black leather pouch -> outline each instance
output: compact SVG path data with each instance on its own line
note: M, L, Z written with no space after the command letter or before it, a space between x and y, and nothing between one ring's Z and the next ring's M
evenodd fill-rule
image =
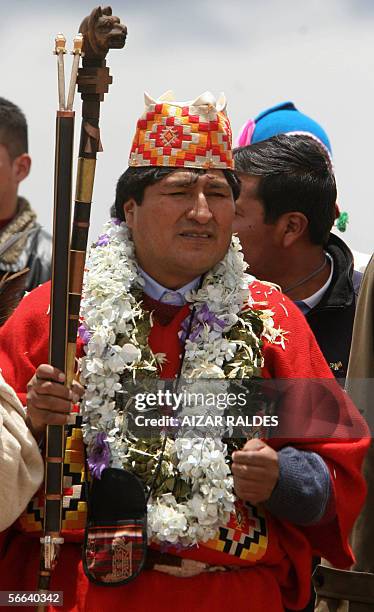
M83 565L85 573L90 581L103 586L117 586L125 584L135 578L143 568L146 559L147 543L147 507L145 493L142 483L134 474L121 469L107 468L102 473L101 479L94 479L91 483L88 498L88 517L83 552Z

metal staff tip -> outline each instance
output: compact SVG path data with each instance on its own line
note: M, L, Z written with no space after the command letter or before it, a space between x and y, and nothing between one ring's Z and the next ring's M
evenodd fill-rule
M54 54L58 55L67 53L66 52L66 40L65 36L61 33L59 33L55 38L55 47Z
M68 111L72 111L73 107L74 99L76 88L77 77L79 65L80 57L85 54L82 53L83 43L84 38L82 34L78 33L75 37L73 43L73 51L70 53L74 56L73 61L70 80L68 96L67 105L66 107Z
M73 51L71 52L74 56L75 55L77 54L82 55L83 41L83 35L80 33L78 33L75 37L73 41Z
M54 54L57 55L58 69L58 86L59 106L59 110L65 110L65 86L64 63L64 54L66 54L66 39L62 33L59 33L55 38L55 47Z

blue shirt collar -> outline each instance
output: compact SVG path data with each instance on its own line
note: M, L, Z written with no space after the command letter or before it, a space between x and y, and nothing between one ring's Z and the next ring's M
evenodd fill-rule
M185 296L188 291L197 289L199 285L201 276L182 287L176 290L169 289L159 284L156 280L151 277L143 270L139 266L139 272L144 281L143 290L145 294L154 299L163 303L173 305L183 305L187 302Z

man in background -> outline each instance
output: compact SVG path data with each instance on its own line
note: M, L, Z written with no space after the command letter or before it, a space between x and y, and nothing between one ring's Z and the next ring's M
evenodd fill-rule
M239 235L251 274L278 284L303 312L334 375L338 378L346 377L356 301L362 274L353 270L353 257L347 245L331 231L338 213L336 202L337 193L328 136L318 123L298 111L290 101L262 112L254 121L248 121L239 138L239 143L248 145L235 150L235 161L242 183L242 187L234 229Z
M279 285L304 314L333 373L338 378L344 378L347 372L356 302L362 275L353 269L353 257L347 245L337 236L331 232L335 219L342 220L336 203L337 193L331 155L331 145L325 130L316 122L296 109L292 101L272 107L261 113L253 120L249 120L242 129L238 141L241 146L235 153L235 162L242 181L241 195L237 203L237 215L234 226L240 237L245 257L252 273ZM304 611L311 612L314 608L314 594ZM344 224L338 222L338 228L344 231Z
M51 237L45 232L37 221L35 213L26 199L18 195L19 184L28 176L31 165L31 159L28 153L28 138L26 117L14 103L0 97L0 294L1 298L0 317L0 325L4 322L15 307L25 291L29 291L50 278L51 274Z

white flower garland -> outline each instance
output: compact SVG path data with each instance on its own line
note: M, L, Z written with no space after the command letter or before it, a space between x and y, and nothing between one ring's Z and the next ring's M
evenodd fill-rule
M154 355L139 340L139 325L146 314L133 294L135 288L144 285L136 264L133 242L126 224L111 220L104 228L105 233L91 250L86 273L81 313L87 338L86 356L81 359L81 376L86 387L83 405L85 441L91 449L94 445L98 433L105 432L110 450L112 467L122 467L126 456L126 418L115 410L115 393L121 389L120 374L126 370L133 379L141 369L157 377L158 366L162 361L163 355ZM252 375L254 369L262 366L261 360L249 345L241 340L231 340L229 332L236 327L244 328L258 350L261 340L253 331L250 323L242 314L244 309L250 309L253 303L248 286L255 279L247 274L239 240L234 236L225 258L206 274L200 289L190 292L186 297L197 315L207 308L212 322L203 323L192 340L188 338L185 344L185 354L181 374L184 379L209 378L213 379ZM212 438L180 437L174 441L174 453L180 477L192 485L192 497L180 504L170 492L151 499L148 508L148 527L150 540L190 545L213 538L219 526L225 525L234 507L233 481L227 459L227 449L217 430ZM262 335L274 343L283 344L283 333L274 328L271 310L260 313L264 329ZM235 356L238 351L245 355L245 368L240 360L236 363ZM125 336L128 341L122 345L116 344L117 335ZM230 367L229 373L224 368L228 363Z

